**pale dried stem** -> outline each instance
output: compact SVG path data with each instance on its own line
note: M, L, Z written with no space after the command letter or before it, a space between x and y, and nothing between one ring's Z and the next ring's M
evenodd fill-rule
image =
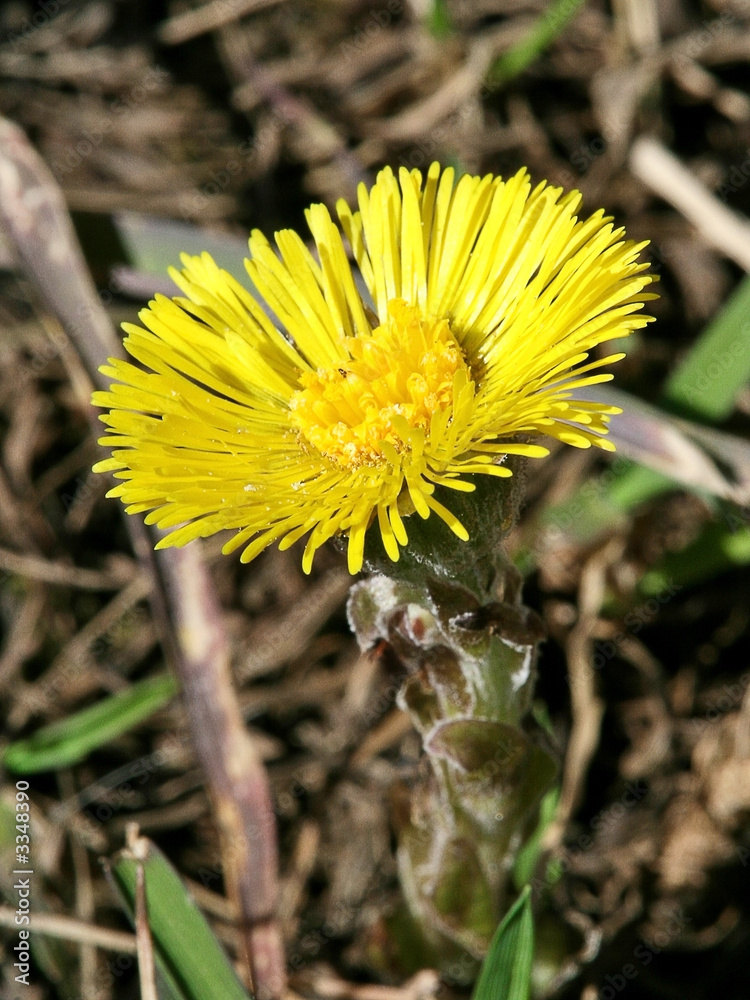
M133 934L93 925L77 919L48 914L37 913L31 914L28 929L34 933L85 944L123 954L136 954L136 940ZM15 907L0 906L0 926L17 929Z
M283 0L237 0L233 3L228 3L224 0L214 0L199 7L180 12L161 24L158 30L159 41L167 45L178 45L220 28L227 27L245 16L281 3Z
M73 566L60 561L52 561L39 556L21 554L0 547L0 570L4 570L26 578L52 584L87 590L119 590L132 576L128 568L127 573L94 570Z
M147 854L147 841L143 840L139 841L137 824L130 824L127 833L127 842L136 863L135 876L135 921L139 979L141 1000L159 1000L155 978L155 962L154 947L149 924L144 864L143 863Z
M672 154L659 141L649 137L640 137L633 145L630 156L630 170L651 190L670 204L695 226L705 241L746 270L750 270L750 223L723 204Z

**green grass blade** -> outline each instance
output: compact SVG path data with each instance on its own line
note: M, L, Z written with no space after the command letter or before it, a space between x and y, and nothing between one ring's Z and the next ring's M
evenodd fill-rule
M586 0L554 0L537 20L523 39L497 59L491 68L488 81L489 86L496 86L507 82L524 71L561 32L584 4Z
M728 418L734 410L737 397L750 378L750 277L746 277L704 332L687 356L666 381L662 395L665 407L680 414L709 423L718 423ZM740 527L723 523L708 524L698 537L684 552L670 553L642 579L639 590L646 596L661 593L672 582L689 585L711 578L730 568L750 562L750 532L744 524ZM607 499L619 510L626 511L674 487L672 480L652 470L632 465L615 478L607 491Z
M10 771L26 774L69 766L80 762L93 750L138 725L173 698L178 689L176 681L169 675L162 675L135 683L125 691L108 698L56 723L44 727L30 737L13 743L6 748L2 755L2 762Z
M449 37L453 34L453 27L447 5L446 0L432 0L431 7L428 18L428 27L433 37L439 40Z
M473 1000L528 1000L530 990L534 943L534 928L530 897L531 887L526 886L497 929L484 962L473 996Z
M542 800L539 810L539 819L535 829L523 845L516 857L513 867L513 878L516 889L520 891L524 885L530 882L536 869L541 852L543 835L554 818L559 799L560 787L554 787L547 792Z
M153 940L157 967L170 998L188 1000L252 1000L239 981L232 966L206 921L175 870L157 847L147 840L144 867L148 920ZM136 874L139 862L129 850L124 850L114 857L106 867L130 919L134 921Z
M622 475L614 481L608 491L609 500L621 511L630 511L640 504L679 486L674 480L650 468L629 462L627 467L623 469Z
M662 399L668 408L704 422L718 423L727 419L734 409L737 396L750 379L750 276L743 280L682 362L668 378L663 390Z

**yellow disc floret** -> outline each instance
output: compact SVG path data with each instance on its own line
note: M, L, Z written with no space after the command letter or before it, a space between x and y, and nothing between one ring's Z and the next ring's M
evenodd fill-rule
M434 414L452 406L454 375L461 369L470 374L461 350L445 319L424 318L418 309L397 298L389 303L387 320L375 329L369 337L348 338L346 344L349 355L334 366L303 374L300 379L302 387L290 400L291 422L301 433L301 437L327 458L346 468L374 465L387 460L384 443L401 453L408 449L410 440L404 440L403 427L427 429Z

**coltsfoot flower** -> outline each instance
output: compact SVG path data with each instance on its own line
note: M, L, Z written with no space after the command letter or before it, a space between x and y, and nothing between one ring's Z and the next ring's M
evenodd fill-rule
M395 561L408 541L408 515L439 516L462 539L467 531L450 510L450 490L472 492L474 475L510 476L506 455L542 457L548 449L528 439L544 434L576 447L614 449L606 436L608 417L619 409L571 397L573 390L612 378L600 370L624 355L589 359L591 348L644 326L651 319L640 311L652 278L637 258L644 245L625 240L601 210L582 222L575 216L581 196L542 183L532 189L524 169L511 178L461 176L434 163L427 172L382 169L372 189L360 186L358 212L339 201L337 213L362 278L356 280L340 230L323 204L312 205L305 214L317 249L314 255L293 230L276 233L277 253L259 231L252 231L246 268L266 307L207 255L182 257L183 270L170 272L185 297L158 297L139 315L145 329L126 323L126 349L145 369L116 358L102 371L117 381L93 398L109 431L102 440L113 456L94 467L124 480L107 495L121 497L130 513L150 511L146 520L171 531L158 545L177 545L227 529L237 530L223 551L239 549L247 562L276 540L285 549L307 534L302 567L309 573L316 550L333 535L347 536L349 571L361 569L366 530L376 521L387 555Z

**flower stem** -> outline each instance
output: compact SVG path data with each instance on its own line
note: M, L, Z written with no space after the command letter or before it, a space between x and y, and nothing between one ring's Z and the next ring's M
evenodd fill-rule
M554 761L526 732L523 725L532 698L537 647L545 632L538 616L520 603L520 577L499 548L487 551L482 534L475 553L487 573L483 586L473 588L423 567L421 582L408 570L404 579L378 573L352 587L348 608L350 622L361 646L368 650L386 641L407 672L397 702L409 714L422 739L424 765L412 790L408 812L399 829L398 861L403 891L411 915L438 957L446 958L447 941L479 959L486 951L504 909L507 877L514 857L557 770ZM472 578L471 545L466 545L464 581ZM440 551L439 541L430 546L434 571ZM495 499L507 507L513 498L507 493Z

